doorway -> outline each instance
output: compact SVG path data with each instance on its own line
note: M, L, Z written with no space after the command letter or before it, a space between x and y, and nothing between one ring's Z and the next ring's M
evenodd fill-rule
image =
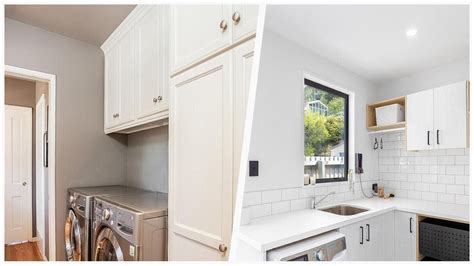
M5 206L5 254L26 254L24 261L40 254L40 260L55 260L55 147L55 79L54 75L11 66L5 66ZM9 256L10 260L23 260L21 257ZM18 249L22 252L13 252Z

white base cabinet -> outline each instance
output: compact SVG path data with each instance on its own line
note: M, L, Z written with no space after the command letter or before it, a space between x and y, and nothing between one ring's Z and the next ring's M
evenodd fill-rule
M346 243L347 255L346 260L353 261L389 261L394 259L394 226L394 212L389 213L378 216L340 228L339 231L346 236Z
M453 149L456 148L466 148L469 144L468 140L469 126L469 81L464 81L407 95L406 100L406 120L407 150Z
M111 35L101 47L104 52L105 60L104 133L130 133L167 124L168 112L168 40L168 8L164 6L140 6L136 7Z
M417 220L417 215L412 213L405 212L399 211L395 211L395 261L416 261L417 259Z

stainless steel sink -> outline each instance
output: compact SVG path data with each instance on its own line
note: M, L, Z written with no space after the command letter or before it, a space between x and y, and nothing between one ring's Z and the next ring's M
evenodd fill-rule
M368 211L368 209L356 207L348 205L337 205L332 207L324 208L320 209L320 211L323 211L339 215L348 216L354 215L360 213Z

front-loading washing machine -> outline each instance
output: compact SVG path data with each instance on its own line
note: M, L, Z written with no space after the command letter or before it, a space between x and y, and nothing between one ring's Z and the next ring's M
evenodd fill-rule
M91 254L91 220L93 209L93 205L94 197L101 195L106 196L113 196L148 192L151 191L118 185L112 186L82 187L68 189L67 210L68 208L65 225L65 240L66 258L70 261L89 261Z
M93 218L93 245L94 249L92 258L96 261L163 261L167 260L167 223L168 195L164 193L155 192L151 193L147 193L108 197L96 197Z

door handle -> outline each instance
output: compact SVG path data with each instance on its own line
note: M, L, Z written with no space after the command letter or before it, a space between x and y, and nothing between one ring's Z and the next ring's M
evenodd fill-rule
M412 233L413 233L412 226L412 222L413 218L411 216L409 219L409 232Z
M430 145L430 131L427 131L427 145Z
M48 131L46 131L43 135L43 165L44 167L48 167Z
M367 236L366 241L369 242L370 240L370 225L368 224L366 224L367 228Z
M358 243L363 244L364 240L364 227L362 226L360 226L361 232L361 241Z
M437 130L437 142L438 146L440 143L439 138L439 134L440 130Z

